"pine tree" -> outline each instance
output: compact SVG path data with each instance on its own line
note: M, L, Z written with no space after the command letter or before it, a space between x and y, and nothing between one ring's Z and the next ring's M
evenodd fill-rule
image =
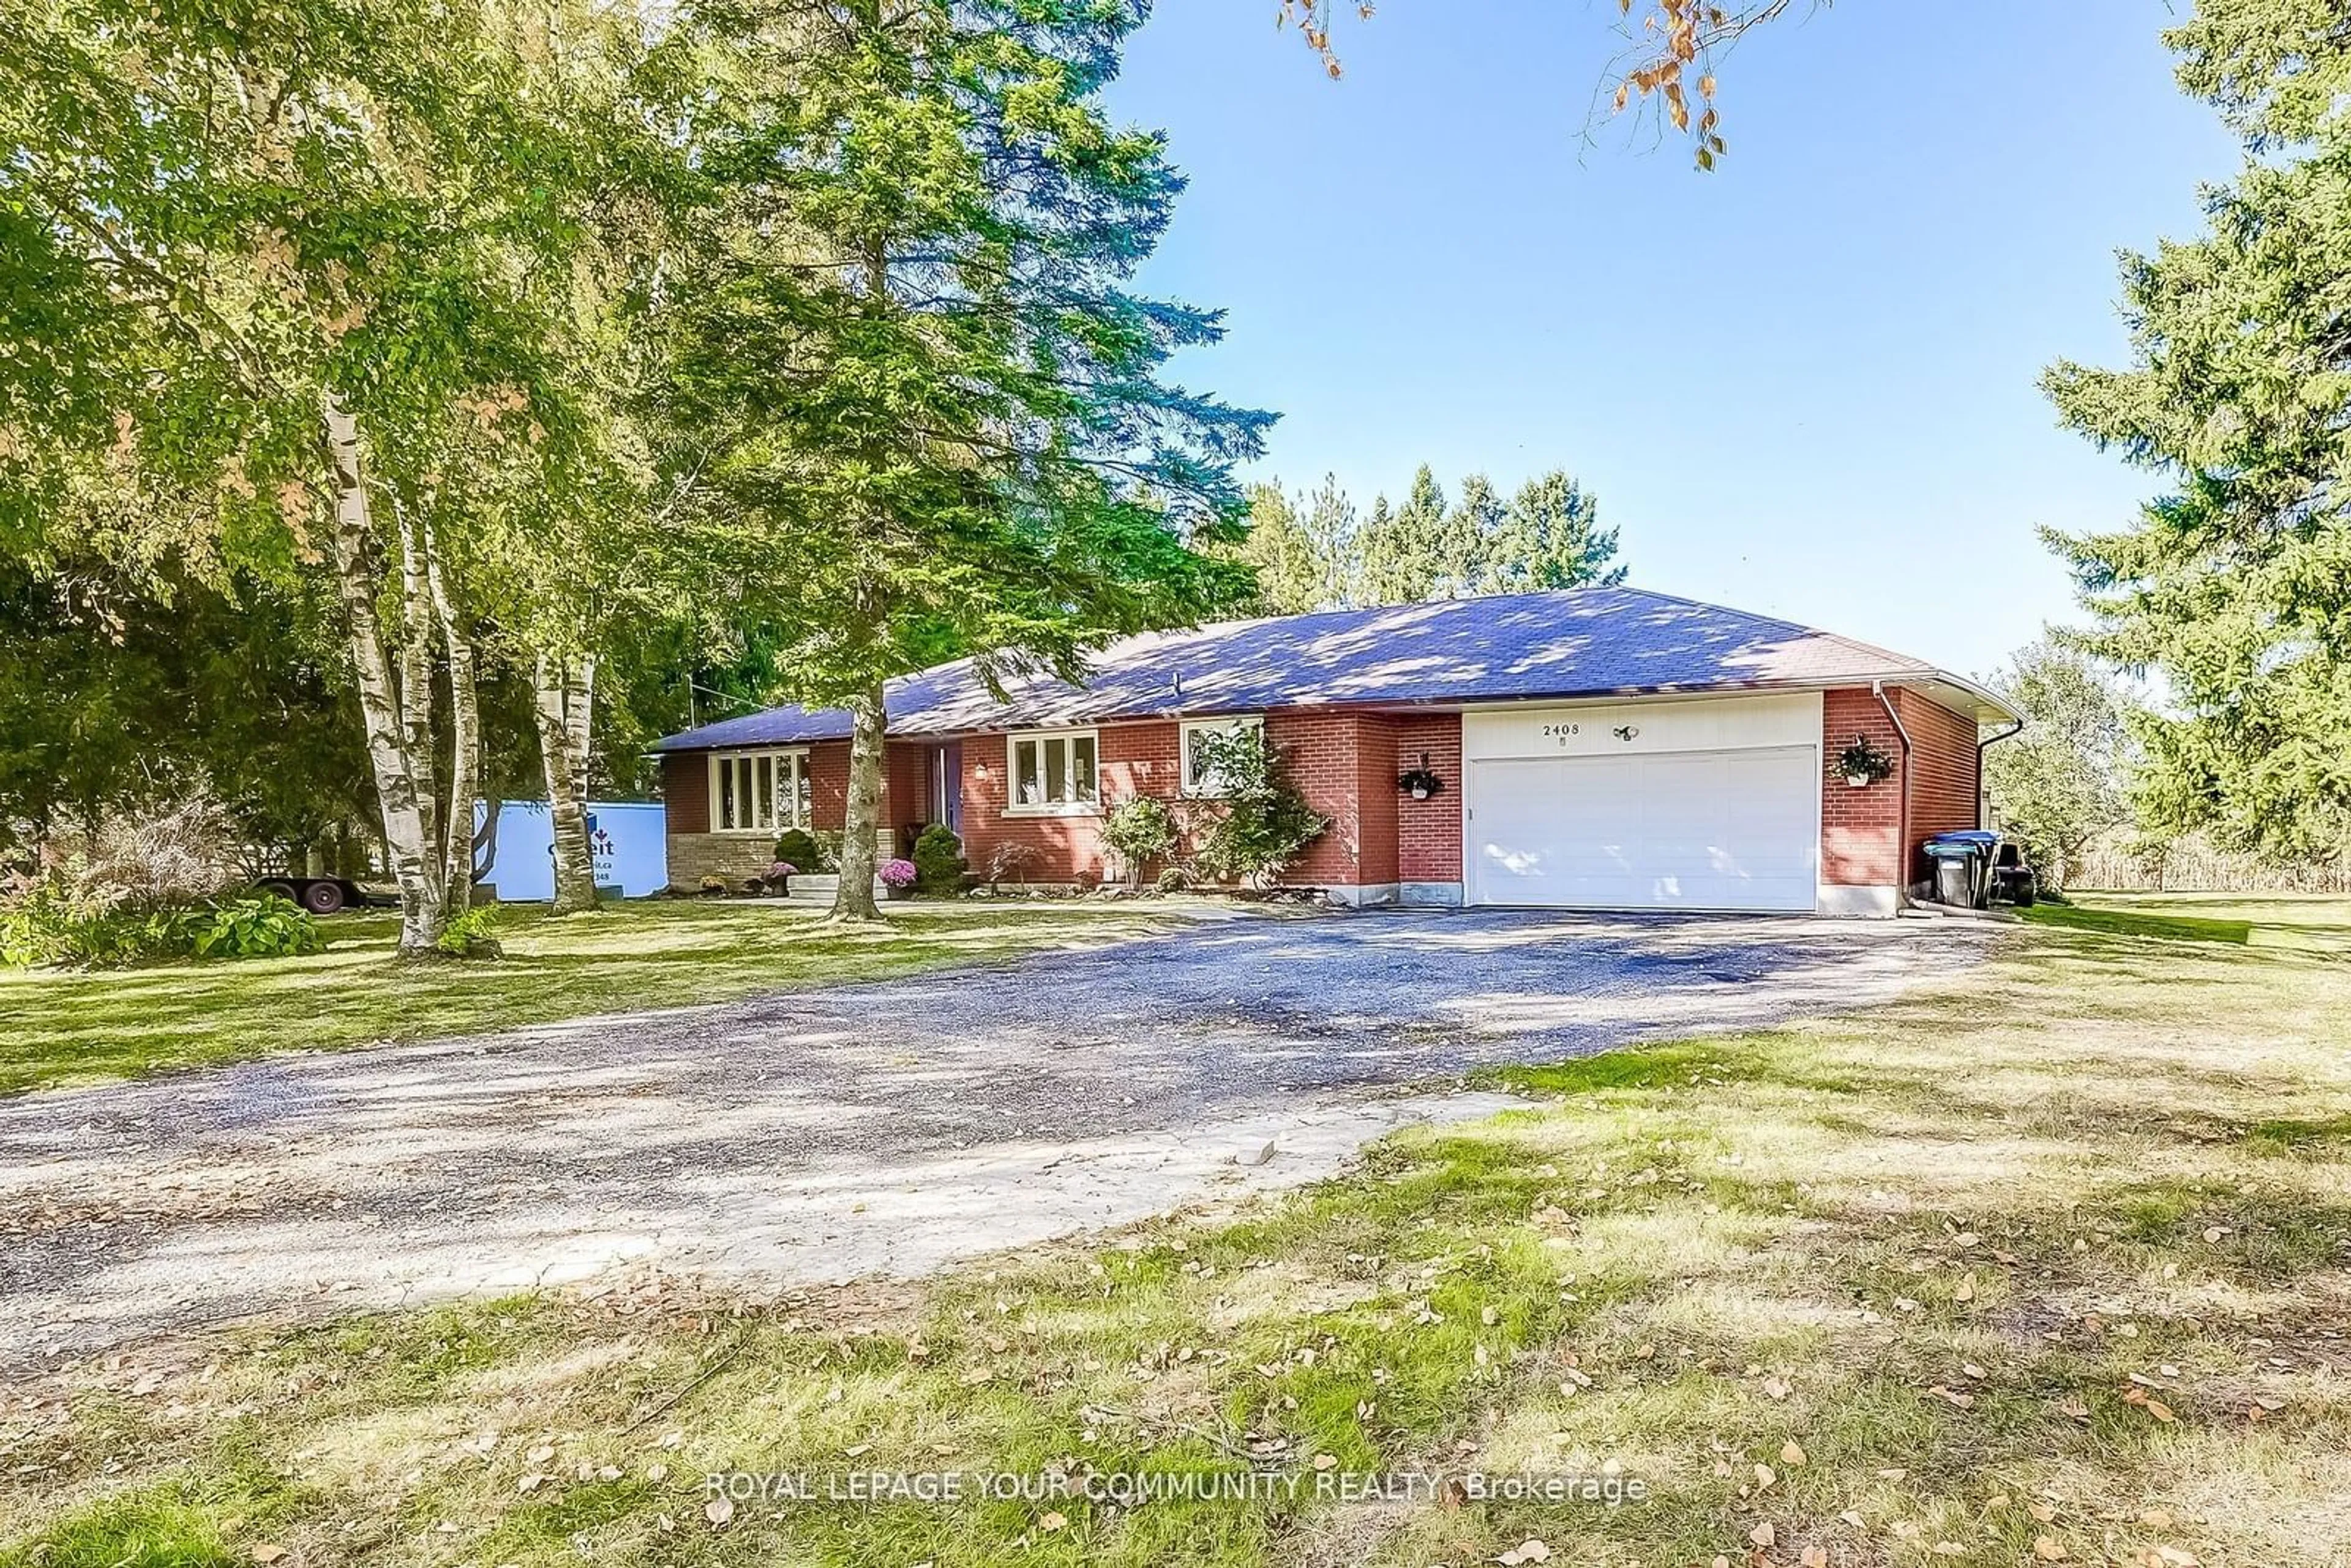
M2071 567L2097 624L2085 645L2124 667L2160 669L2178 711L2137 721L2147 757L2139 802L2152 827L2209 827L2221 841L2289 858L2339 849L2351 835L2351 343L2342 326L2351 309L2351 30L2339 0L2204 0L2194 18L2168 34L2186 89L2213 103L2245 142L2246 159L2235 183L2209 193L2206 233L2124 259L2124 291L2136 353L2130 368L2111 371L2060 361L2043 380L2066 424L2173 483L2124 529L2047 538Z
M1505 508L1489 479L1484 475L1471 475L1463 481L1458 499L1445 518L1437 538L1435 579L1430 597L1464 598L1490 591L1494 548L1505 518Z
M1327 474L1322 485L1308 499L1303 528L1319 570L1315 609L1335 608L1352 603L1360 532L1353 506L1333 475Z
M796 632L778 652L785 696L850 709L854 731L838 917L870 920L889 680L960 647L987 677L1032 665L1079 677L1085 651L1126 632L1191 621L1244 601L1248 576L1229 557L1245 506L1229 469L1259 451L1269 417L1186 392L1159 379L1169 355L1222 336L1216 314L1135 297L1126 283L1158 242L1181 184L1156 134L1112 127L1100 97L1144 9L1130 0L778 0L702 10L702 44L733 57L739 134L705 160L722 189L706 253L683 286L675 368L680 473L705 473L699 522L741 559L725 577Z
M1426 464L1416 472L1405 504L1390 515L1384 496L1362 533L1358 597L1364 604L1416 603L1435 596L1441 570L1441 540L1447 516L1446 497Z
M1510 503L1500 527L1490 541L1482 591L1500 593L1564 589L1592 584L1613 586L1625 581L1627 568L1614 561L1618 545L1616 531L1597 527L1597 501L1563 471L1554 470L1522 486Z
M1321 556L1291 502L1277 482L1254 486L1249 494L1249 534L1238 553L1256 572L1255 608L1267 614L1288 615L1322 608L1330 563Z

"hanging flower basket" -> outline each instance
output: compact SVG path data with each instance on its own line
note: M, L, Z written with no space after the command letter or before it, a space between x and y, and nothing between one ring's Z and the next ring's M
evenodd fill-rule
M1443 786L1440 777L1429 768L1427 753L1422 752L1419 767L1404 771L1398 778L1398 788L1416 800L1425 800L1440 792Z
M1896 765L1891 758L1873 745L1865 736L1856 735L1854 742L1841 752L1838 760L1839 770L1851 788L1861 789L1891 777L1896 770Z

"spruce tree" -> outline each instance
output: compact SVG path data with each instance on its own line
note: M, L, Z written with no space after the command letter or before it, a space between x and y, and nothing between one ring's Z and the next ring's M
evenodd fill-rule
M678 287L674 467L698 488L696 519L736 561L724 578L794 633L777 652L784 696L852 713L852 768L838 918L870 918L889 680L960 649L989 677L1032 665L1077 678L1087 650L1124 632L1195 620L1245 602L1248 572L1230 559L1246 507L1229 471L1258 453L1270 415L1230 408L1161 379L1172 353L1222 336L1217 314L1135 296L1127 282L1158 243L1181 185L1157 133L1113 127L1100 97L1144 9L1130 0L773 0L697 11L697 45L732 62L730 92L708 115L736 117L731 146L714 132L705 163L716 186L707 250Z
M1383 497L1362 534L1359 596L1365 604L1416 603L1434 596L1439 580L1441 538L1447 517L1446 497L1426 464L1416 473L1405 505L1391 514Z
M2056 363L2043 380L2066 424L2170 482L2129 527L2048 538L2072 569L2097 625L2083 643L2120 665L2160 670L2177 708L2137 721L2147 756L2139 802L2152 827L2210 827L2222 841L2290 858L2340 849L2351 835L2351 342L2343 327L2351 310L2351 35L2342 5L2294 0L2205 0L2193 19L2168 34L2185 88L2213 104L2242 139L2247 157L2235 183L2208 193L2206 232L2123 261L2124 306L2136 352L2126 370Z
M1506 512L1489 480L1484 475L1472 475L1464 480L1457 504L1446 516L1437 541L1435 580L1430 597L1463 598L1495 591L1490 586L1495 546Z
M1277 482L1254 486L1249 493L1249 537L1238 550L1239 558L1255 571L1257 586L1252 607L1262 613L1280 616L1322 608L1329 563L1321 556L1290 500Z
M1500 593L1547 591L1594 584L1611 586L1624 582L1627 568L1614 560L1619 544L1615 530L1598 528L1596 499L1562 471L1554 470L1524 485L1516 494L1489 545L1482 591Z

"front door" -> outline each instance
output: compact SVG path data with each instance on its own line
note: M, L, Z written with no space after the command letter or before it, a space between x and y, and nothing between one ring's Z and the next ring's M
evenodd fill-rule
M932 748L927 821L945 824L960 837L961 830L962 769L960 742L949 742Z

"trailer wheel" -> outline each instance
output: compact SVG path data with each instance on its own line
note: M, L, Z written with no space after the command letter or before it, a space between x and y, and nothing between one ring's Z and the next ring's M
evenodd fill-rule
M270 879L258 883L256 891L264 894L278 896L292 902L298 901L299 894L295 883L282 879Z
M310 913L320 915L330 915L344 908L346 900L343 889L339 883L329 881L315 881L304 884L299 901Z

